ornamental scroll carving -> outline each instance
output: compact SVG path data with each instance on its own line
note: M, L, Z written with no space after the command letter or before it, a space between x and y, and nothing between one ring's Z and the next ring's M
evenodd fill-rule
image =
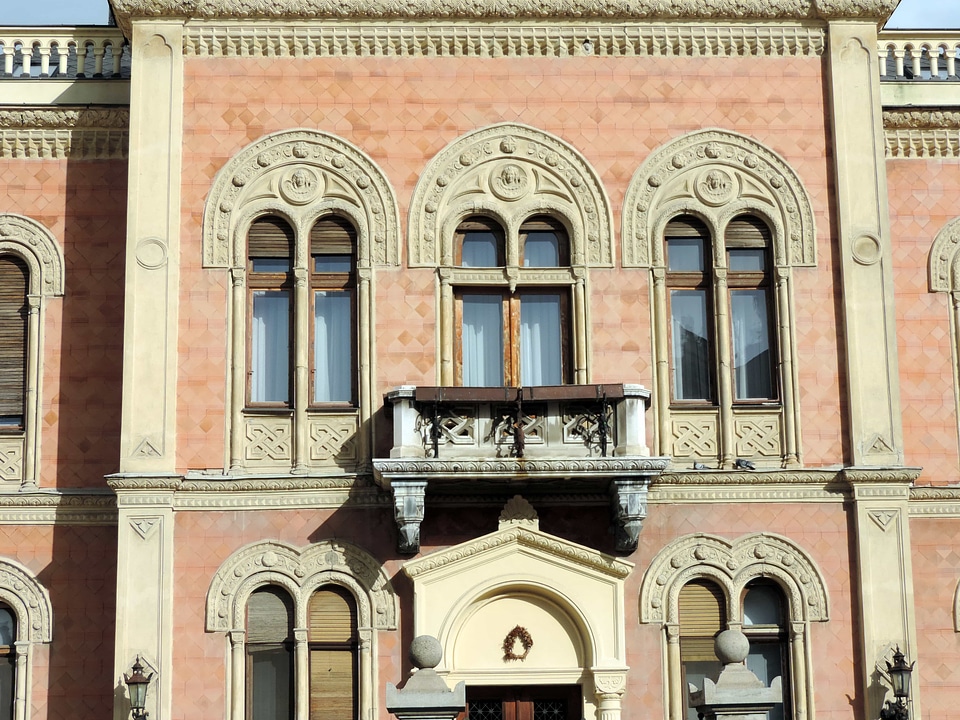
M623 221L623 264L629 267L663 266L662 247L650 239L660 237L667 220L679 214L692 213L709 220L716 229L721 230L727 221L740 214L760 214L770 222L773 231L775 263L779 266L813 266L816 262L816 229L810 199L798 176L782 157L758 142L740 134L720 129L709 129L682 136L659 149L644 162L632 179L625 195Z
M26 568L12 560L0 559L0 600L11 608L17 617L18 633L23 639L33 643L49 643L52 638L52 605L47 591Z
M453 236L457 224L468 215L489 215L507 226L508 232L532 215L550 215L563 222L570 233L572 265L612 266L612 217L610 205L596 173L579 152L557 137L525 125L504 123L469 133L446 147L431 161L418 182L411 203L409 227L410 264L414 266L453 265Z
M30 294L39 294L45 297L64 295L64 259L61 247L50 231L35 220L24 216L13 214L0 214L0 253L7 251L17 254L27 262L30 268Z
M203 254L205 267L244 267L245 237L240 226L251 219L249 214L259 210L279 212L296 221L308 222L327 211L344 213L358 226L358 263L361 267L373 264L397 265L399 255L399 215L394 193L382 171L363 151L342 139L316 130L301 129L276 133L265 137L240 151L217 174L204 210L203 233Z
M325 540L300 549L278 541L263 541L240 549L223 564L214 577L207 595L206 626L207 631L227 631L243 628L246 602L251 592L264 584L274 584L286 588L290 593L299 612L304 612L310 595L322 584L339 584L350 590L357 600L360 626L385 630L395 629L398 610L397 599L389 579L379 562L360 548L341 541ZM298 627L305 627L305 618L297 618Z
M681 588L692 579L705 578L717 583L729 598L739 598L748 582L760 577L772 579L780 585L788 599L790 620L794 622L827 621L829 616L826 586L821 573L809 555L789 540L780 536L764 533L747 535L731 542L717 536L700 533L681 537L665 547L651 563L643 579L640 598L640 621L646 623L679 623L678 599ZM737 603L730 603L731 612L735 612Z
M960 216L948 222L937 234L931 247L928 266L929 270L929 287L932 292L951 292L960 290L957 280L960 267L960 225Z
M676 0L666 3L661 0L616 0L612 2L597 0L514 0L507 6L488 0L421 0L378 2L366 0L197 0L113 0L112 7L122 25L128 24L131 17L180 17L213 19L236 18L278 19L345 18L397 18L416 19L439 18L480 19L526 18L565 19L602 18L684 20L713 19L740 20L786 20L861 18L876 20L888 17L896 6L898 0Z

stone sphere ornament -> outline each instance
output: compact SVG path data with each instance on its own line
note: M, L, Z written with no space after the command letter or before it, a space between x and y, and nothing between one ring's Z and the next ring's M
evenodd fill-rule
M411 643L409 653L409 658L412 664L419 669L430 668L434 668L439 665L442 658L442 648L440 643L435 637L428 635L422 635L415 638Z
M715 640L715 652L718 659L725 665L736 663L742 663L748 655L750 647L748 638L739 630L733 629L729 629L720 633Z

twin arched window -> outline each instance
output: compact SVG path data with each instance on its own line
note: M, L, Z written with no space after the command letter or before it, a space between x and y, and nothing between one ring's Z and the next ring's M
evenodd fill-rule
M463 386L529 386L566 384L572 381L570 337L570 280L555 273L553 277L545 277L544 269L569 267L569 244L565 228L553 218L534 216L523 222L515 234L509 236L498 223L488 218L474 217L461 222L456 231L456 267L473 271L460 271L454 287L457 381Z
M786 622L786 601L782 591L775 583L760 579L748 584L733 616L750 642L750 652L746 661L747 667L768 687L777 676L782 679L785 700L767 713L768 720L783 720L792 716L790 700L788 636ZM678 604L680 655L684 688L695 687L702 690L704 677L716 682L722 667L714 652L714 640L717 634L728 627L728 604L722 588L707 580L695 580L684 585L680 592ZM687 716L689 720L697 720L697 711L689 705L689 692L684 694L687 699Z
M266 216L253 221L248 232L248 314L249 319L247 406L267 409L357 403L356 338L356 232L350 222L335 216L322 218L314 224L304 245L303 258L297 251L298 245L295 231L283 218ZM296 367L308 367L306 375L298 376Z
M359 643L356 603L346 589L333 585L322 586L310 596L306 613L307 626L304 639L295 632L295 609L292 597L280 586L266 585L254 591L247 602L246 623L246 716L248 720L284 720L307 715L312 720L353 720L358 714L358 651ZM297 692L301 677L306 678L307 693ZM308 703L308 711L297 713L299 703Z
M751 216L738 217L729 223L722 243L714 243L705 225L693 216L681 216L667 223L665 241L671 329L672 398L675 403L717 405L775 402L779 397L779 383L776 371L775 307L772 298L770 232L763 222ZM721 367L732 367L732 382L727 384L719 374Z

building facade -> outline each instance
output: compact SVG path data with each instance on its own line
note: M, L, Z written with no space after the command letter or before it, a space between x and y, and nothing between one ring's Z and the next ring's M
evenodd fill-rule
M916 664L908 705L913 719L946 720L960 698L960 152L960 34L880 31L894 0L801 0L458 2L112 0L117 28L0 28L0 712L0 719L129 717L124 677L138 657L152 675L146 702L151 718L385 720L385 686L410 676L409 642L426 633L440 640L445 681L466 683L470 720L695 719L687 689L719 671L712 640L720 629L740 628L752 643L747 665L768 684L780 676L784 698L769 720L872 720L893 695L887 665L898 647Z

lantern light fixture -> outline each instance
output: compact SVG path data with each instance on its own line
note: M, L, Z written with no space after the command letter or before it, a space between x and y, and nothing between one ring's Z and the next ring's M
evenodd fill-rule
M131 712L133 720L146 720L149 714L145 709L147 689L154 673L143 674L144 669L139 654L132 667L132 673L128 675L124 673L124 680L128 688L131 707Z

